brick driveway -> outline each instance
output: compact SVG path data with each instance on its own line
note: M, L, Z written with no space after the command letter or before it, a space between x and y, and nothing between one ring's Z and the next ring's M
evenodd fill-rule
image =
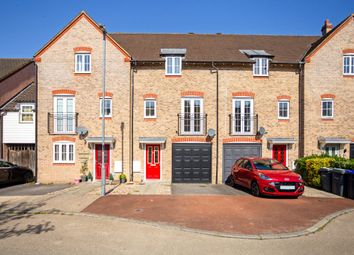
M337 211L349 208L354 208L354 201L345 199L329 198L302 197L298 199L282 199L260 198L249 196L198 195L142 195L138 196L130 195L112 195L98 199L84 210L84 212L146 221L161 222L179 226L203 230L235 234L270 234L289 233L303 230L312 226L324 217Z

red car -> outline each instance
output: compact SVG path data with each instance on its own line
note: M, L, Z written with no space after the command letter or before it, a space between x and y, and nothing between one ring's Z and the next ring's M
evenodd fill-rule
M251 190L252 195L257 196L267 195L274 196L288 196L297 197L303 194L304 190L304 182L300 176L289 169L279 162L275 160L267 158L241 158L234 163L230 177L229 182L233 187L236 184L247 188Z

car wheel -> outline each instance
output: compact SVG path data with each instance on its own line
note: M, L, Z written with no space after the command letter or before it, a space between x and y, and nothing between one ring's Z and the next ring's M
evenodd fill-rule
M228 175L230 176L226 179L225 184L229 186L234 187L235 185L235 183L232 175Z
M260 190L258 185L257 182L253 181L255 182L252 182L251 187L251 194L256 197L260 197L261 193L260 195Z
M23 178L25 183L29 183L33 181L33 174L29 172L27 172L26 174L25 172L24 178Z

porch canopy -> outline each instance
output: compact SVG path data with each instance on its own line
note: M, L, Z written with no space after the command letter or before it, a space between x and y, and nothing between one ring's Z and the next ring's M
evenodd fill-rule
M84 140L89 144L101 144L102 142L102 137L89 137ZM104 140L106 144L114 144L116 141L114 137L112 137L107 136Z
M267 138L267 142L270 144L293 144L297 141L293 138Z
M319 137L318 140L320 144L347 144L351 143L351 140L340 137Z
M164 137L139 137L139 143L142 144L164 144L166 142L166 138Z

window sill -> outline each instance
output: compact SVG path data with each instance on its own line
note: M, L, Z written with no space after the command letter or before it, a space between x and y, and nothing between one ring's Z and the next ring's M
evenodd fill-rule
M278 119L278 122L290 122L290 119Z
M157 120L157 118L144 118L144 121L147 122L156 122Z
M354 74L343 74L343 77L346 78L354 78Z
M104 117L104 119L107 120L112 120L112 117ZM100 121L101 119L102 121L103 117L99 117Z
M322 121L333 121L335 119L333 118L321 118Z
M74 76L89 76L92 74L90 73L78 73L74 72Z
M165 77L168 78L178 78L182 77L181 73L180 75L167 75L166 73Z
M253 75L253 78L268 79L269 77L269 75L263 75L265 76L259 75Z
M66 163L58 163L60 162L56 163L54 161L53 165L58 166L72 166L76 164L74 162Z

